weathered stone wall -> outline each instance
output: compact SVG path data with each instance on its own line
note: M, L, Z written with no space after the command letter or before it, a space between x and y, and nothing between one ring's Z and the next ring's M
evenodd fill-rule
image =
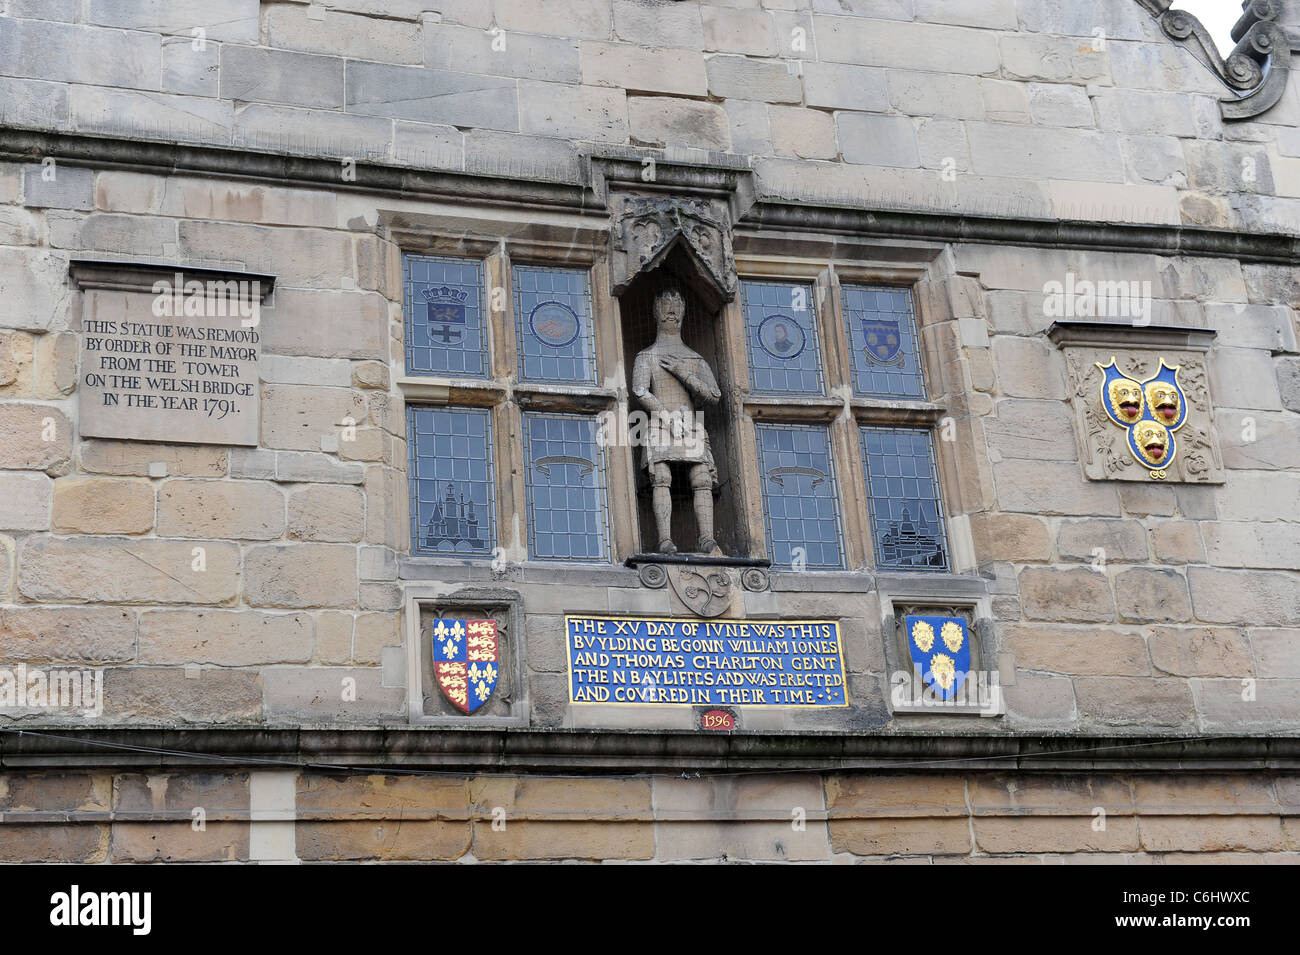
M317 775L255 770L235 773L20 773L0 779L0 806L5 816L0 861L116 862L345 861L368 862L439 861L728 861L837 863L892 861L943 864L1190 864L1240 861L1244 852L1260 864L1300 863L1300 782L1292 775L938 774L743 775L701 779Z
M1049 0L684 0L435 0L307 2L92 0L88 3L10 0L0 26L0 122L11 125L200 142L529 176L574 179L584 147L640 145L699 149L753 156L764 190L778 196L859 197L903 205L1040 215L1296 231L1300 216L1300 88L1292 82L1281 102L1255 121L1224 123L1216 101L1229 89L1184 47L1169 39L1138 0L1101 0L1078 7Z

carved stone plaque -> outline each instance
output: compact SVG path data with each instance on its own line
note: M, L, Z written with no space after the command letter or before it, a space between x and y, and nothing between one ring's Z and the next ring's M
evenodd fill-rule
M1214 425L1204 353L1141 349L1067 346L1064 350L1073 390L1071 398L1081 445L1080 450L1086 476L1091 479L1151 482L1224 483L1223 465Z

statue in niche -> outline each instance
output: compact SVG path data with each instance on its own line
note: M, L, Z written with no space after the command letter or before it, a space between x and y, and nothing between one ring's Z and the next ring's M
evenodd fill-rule
M719 482L700 405L714 405L722 396L713 373L702 356L682 342L681 330L685 314L685 302L679 291L669 288L656 296L654 306L657 334L655 342L636 356L633 369L632 392L650 418L643 445L642 461L650 476L653 489L652 506L660 553L673 554L678 550L671 538L671 463L687 464L699 537L697 553L716 556L721 553L714 536L713 490Z

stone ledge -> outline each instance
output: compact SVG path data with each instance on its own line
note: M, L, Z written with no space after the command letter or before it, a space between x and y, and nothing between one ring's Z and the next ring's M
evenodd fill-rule
M1048 329L1048 338L1059 348L1068 347L1153 347L1177 350L1205 352L1210 349L1217 334L1216 330L1179 326L1157 325L1138 326L1129 324L1093 321L1055 321Z
M276 279L274 275L237 270L176 264L122 260L92 259L72 259L69 263L69 274L79 289L100 289L118 291L152 292L155 284L160 281L171 282L179 272L187 281L194 280L209 283L255 283L263 303L273 291Z
M354 767L430 768L458 772L552 773L563 770L594 774L664 771L807 770L837 771L883 769L925 772L950 770L959 759L961 771L1135 771L1148 769L1168 772L1289 771L1300 769L1300 737L1222 736L1201 738L1134 736L879 735L842 733L687 733L658 730L622 731L393 727L176 727L146 726L116 728L65 726L0 730L0 767L8 771L47 768L161 769L270 768L279 763L305 768Z

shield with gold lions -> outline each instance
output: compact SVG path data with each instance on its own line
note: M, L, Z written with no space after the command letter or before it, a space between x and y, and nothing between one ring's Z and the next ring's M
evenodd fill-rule
M487 702L496 686L499 676L498 637L496 620L466 620L441 618L434 621L432 631L434 675L440 689L453 706L467 714L473 714Z
M917 615L904 618L909 653L914 663L921 673L923 681L941 700L951 700L966 680L971 664L970 637L966 619L959 617Z

